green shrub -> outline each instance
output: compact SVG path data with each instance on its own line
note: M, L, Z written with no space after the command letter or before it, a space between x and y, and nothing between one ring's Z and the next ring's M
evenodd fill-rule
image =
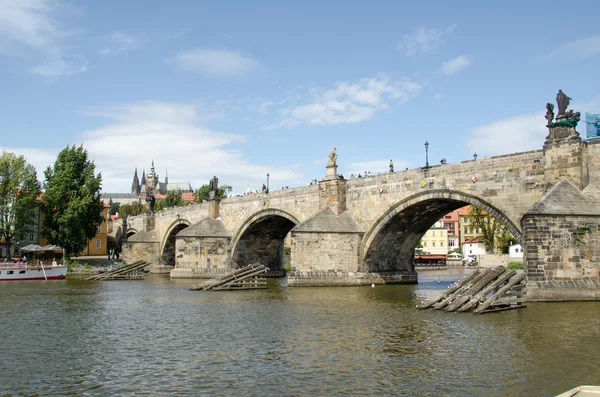
M291 264L284 264L284 266L283 266L286 271L286 272L290 272L291 270Z
M287 246L285 246L284 249L284 254L286 255L290 255L291 253L291 247Z
M523 269L523 263L519 262L510 262L508 266L508 269Z

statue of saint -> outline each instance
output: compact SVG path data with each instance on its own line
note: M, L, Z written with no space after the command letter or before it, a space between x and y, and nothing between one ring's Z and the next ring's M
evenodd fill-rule
M146 197L146 206L147 212L154 212L155 200L155 199L154 195L150 195Z
M546 118L548 122L547 125L553 124L552 123L554 118L554 114L553 109L554 111L554 105L550 103L547 103L546 108L547 110L545 118Z
M389 165L389 172L392 173L394 172L394 168L392 159L391 158Z
M329 156L329 164L327 165L336 165L337 155L335 152L336 152L336 148L335 147L330 151Z
M210 191L217 192L218 190L218 179L215 175L210 181L209 183L210 189Z
M556 98L556 99L558 106L558 111L557 116L561 116L561 115L565 114L566 111L570 103L571 98L564 94L560 88Z

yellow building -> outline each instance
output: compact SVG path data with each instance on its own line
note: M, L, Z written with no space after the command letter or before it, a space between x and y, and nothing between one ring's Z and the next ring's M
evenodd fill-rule
M79 256L89 256L106 255L107 251L108 221L109 217L108 212L111 206L104 204L102 212L102 216L104 220L100 225L97 225L96 234L92 239L88 240L86 249L79 254Z
M475 239L473 238L481 237L481 229L473 225L473 221L470 217L471 211L471 206L466 206L459 209L460 240L460 246L462 247L465 240Z
M423 246L422 249L423 253L426 253L432 255L446 255L448 252L448 229L443 225L441 221L437 221L423 236L421 241Z

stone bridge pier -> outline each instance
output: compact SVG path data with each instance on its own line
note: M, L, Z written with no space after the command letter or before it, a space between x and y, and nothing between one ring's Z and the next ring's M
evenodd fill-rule
M291 271L287 274L289 286L344 285L362 285L396 283L416 283L418 279L414 263L414 249L426 231L446 213L466 205L477 205L498 219L524 246L524 266L527 274L529 299L538 300L565 299L600 299L600 142L582 142L573 124L562 122L549 123L549 133L541 150L470 160L348 180L338 177L335 151L331 152L326 176L316 185L220 200L213 198L207 202L129 218L123 228L123 257L127 263L142 259L148 261L153 272L170 272L172 278L208 278L257 261L269 267L273 275L284 275L284 241L289 234L291 241Z

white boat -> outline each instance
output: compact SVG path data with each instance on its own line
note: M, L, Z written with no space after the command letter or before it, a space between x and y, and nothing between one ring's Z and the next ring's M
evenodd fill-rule
M67 266L65 265L50 266L38 265L29 265L24 263L12 264L8 264L0 264L0 281L11 281L34 280L57 280L66 278L67 270Z
M588 397L596 396L600 396L600 386L580 386L560 394L555 397L581 397L590 396Z

